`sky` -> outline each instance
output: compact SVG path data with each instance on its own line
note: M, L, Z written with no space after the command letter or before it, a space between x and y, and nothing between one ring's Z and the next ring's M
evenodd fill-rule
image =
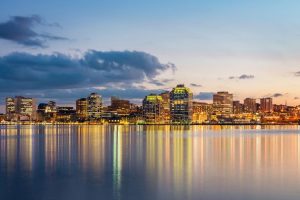
M76 98L87 96L91 92L98 92L106 99L113 95L137 102L149 93L156 93L170 89L181 82L192 89L195 98L201 101L210 101L213 92L228 91L234 94L234 98L241 101L247 97L259 98L264 97L274 97L274 103L295 105L300 104L300 2L295 0L254 0L250 1L232 0L188 0L184 1L174 0L153 0L149 1L133 0L75 0L69 1L53 0L49 1L41 0L2 0L0 11L0 102L3 111L4 97L9 96L22 95L36 97L40 103L55 99L59 104L73 104Z

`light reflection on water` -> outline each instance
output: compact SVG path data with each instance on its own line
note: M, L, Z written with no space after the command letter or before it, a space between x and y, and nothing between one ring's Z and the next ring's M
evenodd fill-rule
M0 126L0 199L129 199L259 199L300 199L300 128L296 126L153 126L89 126L85 125L33 126Z

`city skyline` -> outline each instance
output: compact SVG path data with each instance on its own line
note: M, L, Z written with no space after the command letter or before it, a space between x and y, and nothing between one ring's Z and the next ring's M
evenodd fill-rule
M111 96L119 96L139 103L148 94L169 90L179 82L193 89L194 98L203 101L212 101L212 94L221 91L231 91L235 100L242 101L246 98L272 97L275 104L300 105L299 58L299 13L297 9L300 3L292 0L287 3L280 1L253 1L249 2L231 1L191 1L187 2L173 1L136 2L128 6L125 2L112 3L107 1L91 1L88 5L83 1L77 1L72 5L61 1L41 2L32 0L30 4L26 2L5 1L2 3L3 9L0 15L0 89L0 112L4 112L4 97L16 95L31 96L46 102L52 99L63 105L74 105L73 100L89 94L94 91L104 96L104 102ZM19 4L18 10L12 5ZM51 10L56 10L55 15Z
M49 1L35 0L1 0L0 25L0 197L5 200L32 200L49 199L80 200L84 199L127 200L190 200L251 199L299 200L300 158L300 0L153 0L149 1L137 0L53 0Z
M287 101L281 103L277 103L273 100L277 98L277 95L266 96L262 96L257 98L247 97L243 99L236 99L236 98L233 93L228 93L231 91L224 91L222 90L214 92L210 92L209 94L203 93L204 94L211 97L208 98L210 99L203 99L199 98L199 95L195 95L191 89L191 87L187 88L192 91L190 92L194 95L193 96L192 100L196 102L212 104L216 101L214 101L214 96L225 93L225 94L229 94L232 102L238 102L246 105L249 104L249 100L256 103L261 103L260 99L272 99L272 103L276 105L299 106L300 106L300 104L295 104L297 105L290 104L289 105ZM118 98L125 99L139 106L141 106L143 102L143 100L148 97L147 96L164 94L165 93L170 93L174 87L169 90L165 89L157 90L150 90L149 89L149 93L146 93L148 90L145 90L145 94L145 95L140 98L136 98L132 99L133 98L127 98L122 95L118 95L104 96L100 93L103 90L96 90L98 89L93 90L89 93L86 95L96 94L100 95L101 101L104 107L105 106L109 106L111 102L111 98ZM24 95L16 94L12 94L12 95L4 97L4 99L18 97L31 98L35 100L37 104L42 104L48 101L53 101L57 102L62 106L67 106L76 107L77 103L77 100L86 100L88 99L83 97L84 95L79 94L77 95L73 98L68 100L68 103L62 103L61 99L54 98L48 97L46 99L37 97L35 96L31 96L30 94ZM183 85L185 88L185 84L177 84L177 86ZM4 111L3 113L5 113L5 103L4 105L3 104L4 108L3 107ZM123 91L126 92L126 90ZM4 103L3 99L2 100ZM2 107L0 110L1 111Z
M245 98L243 102L234 99L233 94L227 91L220 91L213 94L213 103L201 102L193 97L193 93L191 89L183 84L178 84L169 91L165 91L158 94L153 93L147 94L139 104L134 103L127 99L123 99L116 96L111 96L110 101L110 105L104 105L102 95L94 92L87 96L74 100L76 107L61 105L52 100L38 104L35 98L18 96L12 97L6 97L6 113L0 115L0 122L5 123L66 123L119 124L241 124L300 124L300 105L296 106L279 104L274 104L272 96L258 99L250 98Z

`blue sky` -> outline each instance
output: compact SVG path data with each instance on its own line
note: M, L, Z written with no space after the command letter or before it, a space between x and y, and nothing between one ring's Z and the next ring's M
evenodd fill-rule
M109 86L116 93L116 89L123 90L127 88L141 90L148 90L169 89L178 83L193 84L192 89L196 95L201 92L206 93L227 90L234 93L235 98L241 100L246 97L253 97L258 98L282 93L275 99L275 103L283 103L287 100L291 104L299 104L300 90L300 78L297 73L300 69L300 14L299 10L300 2L295 0L281 1L277 0L229 1L222 0L198 1L160 1L156 0L148 1L135 0L121 1L102 1L96 0L58 1L26 0L22 1L10 0L1 0L0 24L7 22L14 16L28 17L37 14L43 21L43 25L35 25L32 29L41 35L49 34L41 39L46 41L46 47L34 47L4 38L0 39L0 55L3 61L9 56L13 52L20 52L28 54L44 54L51 55L55 52L66 56L70 59L78 58L76 63L90 50L98 52L115 52L134 51L147 53L158 58L159 64L166 65L172 63L177 66L175 72L169 68L158 72L155 65L153 71L141 79L127 77L125 85L119 82L111 82ZM74 98L85 93L81 89L107 89L108 85L95 81L91 84L85 81L77 94L78 85L70 85L57 84L57 88L52 89L72 91ZM20 93L36 95L45 93L50 87L29 88L18 91L11 90L11 96ZM15 87L24 85L19 75L11 79L15 83ZM66 40L49 39L48 35L66 38ZM58 97L63 103L70 100L62 95ZM11 66L6 63L0 67L7 69ZM1 96L10 95L4 89ZM144 95L146 91L141 91L140 95ZM107 96L111 93L104 91ZM139 93L134 97L139 98Z

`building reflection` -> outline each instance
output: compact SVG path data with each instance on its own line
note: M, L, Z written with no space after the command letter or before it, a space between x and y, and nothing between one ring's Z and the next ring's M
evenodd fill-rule
M206 192L219 185L226 187L235 187L242 191L249 188L254 191L266 187L275 187L290 180L287 186L296 188L300 181L300 138L298 126L272 127L261 127L251 126L247 127L219 126L142 126L124 126L118 125L112 126L72 125L64 126L60 125L54 126L14 126L0 127L0 170L8 174L18 171L26 171L30 176L34 176L33 171L38 168L44 175L50 175L60 170L68 170L70 174L78 173L86 178L98 181L104 178L111 184L116 199L121 198L121 194L126 187L128 175L135 177L134 182L143 179L143 184L151 184L152 190L161 192L156 194L161 198L165 195L169 198L178 199L182 198L193 199L194 195L200 192Z

